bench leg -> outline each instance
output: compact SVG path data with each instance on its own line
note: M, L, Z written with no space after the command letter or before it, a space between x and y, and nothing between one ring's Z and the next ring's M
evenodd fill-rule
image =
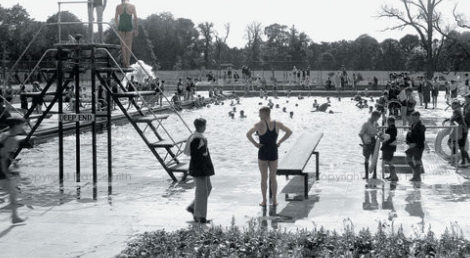
M319 154L320 156L319 152L314 152L314 154L316 157L316 180L318 181L320 178L319 163Z
M304 176L304 195L305 199L308 199L308 181L309 177L307 172Z

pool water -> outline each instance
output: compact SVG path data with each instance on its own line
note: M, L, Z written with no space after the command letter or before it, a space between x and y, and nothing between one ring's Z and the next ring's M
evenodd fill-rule
M412 186L404 175L400 175L400 181L396 189L387 184L367 189L363 180L363 158L358 135L361 126L370 116L368 109L358 109L352 100L332 98L330 109L335 113L312 112L313 97L302 99L283 97L271 100L280 107L272 109L272 118L283 123L293 131L293 136L279 148L280 160L304 131L321 132L325 134L317 149L320 153L320 168L321 180L312 187L308 201L288 202L279 194L280 206L275 210L269 210L270 217L257 206L261 199L257 158L257 149L246 139L246 133L258 120L258 109L263 105L267 105L268 100L257 98L241 98L241 105L231 106L229 100L222 105L182 111L181 116L191 125L194 119L201 117L207 119L207 136L216 174L211 180L214 188L210 198L209 215L216 224L230 225L233 217L241 225L254 217L274 227L281 225L288 227L311 227L323 225L328 228L342 230L344 219L350 218L358 228L371 226L376 229L376 221L383 220L403 224L408 232L423 232L427 225L433 225L433 229L442 233L450 221L458 221L464 232L470 232L470 227L465 225L466 217L462 214L445 211L466 209L469 205L464 202L470 195L470 188L458 187L467 183L455 174L429 176L429 183L417 188ZM160 225L173 229L181 227L192 218L184 210L194 196L192 182L174 184L130 124L113 127L113 172L115 176L112 183L108 183L107 172L106 134L99 134L98 141L99 183L97 188L98 204L106 203L118 210L134 209L132 214L151 224L147 218L158 219ZM30 150L25 150L20 154L23 180L22 189L23 202L33 206L52 206L81 199L76 205L77 209L85 199L92 202L91 177L91 134L86 132L82 136L82 179L79 190L74 178L75 160L75 137L65 137L65 163L66 173L64 193L58 194L58 143L57 138ZM177 126L177 118L173 115L163 123L175 135L187 135L187 129ZM305 170L315 172L314 157ZM287 182L283 177L278 177L280 191ZM230 118L228 114L235 106L237 111L235 118ZM247 118L239 118L239 110L244 110ZM326 102L325 98L316 97L319 104ZM137 206L130 204L136 202L146 203ZM289 115L290 111L295 112L292 119ZM443 185L442 182L449 182L454 185ZM287 112L281 111L285 107Z
M330 109L336 113L312 112L312 99L281 98L272 100L281 107L272 109L272 119L281 121L293 131L292 137L279 148L280 158L291 148L297 138L304 132L323 132L324 136L318 148L321 152L321 174L354 172L362 169L362 165L357 161L362 159L360 140L357 135L363 122L369 118L369 110L356 108L351 100L344 99L339 103L337 99L333 99ZM200 109L182 111L182 116L192 128L193 119L201 117L207 119L207 127L206 134L217 175L232 178L242 178L258 173L257 162L257 149L246 139L246 132L259 120L258 115L259 104L267 105L268 100L257 98L241 99L241 105L230 106L230 101L225 101L225 105L213 106ZM128 125L113 127L113 173L118 174L130 174L134 176L147 176L165 181L170 178L162 169L132 126ZM58 140L54 139L31 150L24 150L21 155L22 160L21 164L27 175L57 175L58 156L57 152ZM81 156L82 174L91 174L91 133L81 134L82 149ZM75 165L75 138L71 136L65 138L65 167L68 174L74 175ZM106 134L99 134L98 139L98 158L100 175L106 175L107 171ZM171 116L163 125L176 136L188 134L184 127L174 128L173 124L181 125L175 116ZM237 111L234 119L230 118L228 114L235 107ZM240 119L239 110L244 110L247 117ZM319 104L327 101L323 98L317 98ZM292 119L289 115L290 111L295 112ZM284 106L288 112L281 112ZM242 181L239 187L244 188Z

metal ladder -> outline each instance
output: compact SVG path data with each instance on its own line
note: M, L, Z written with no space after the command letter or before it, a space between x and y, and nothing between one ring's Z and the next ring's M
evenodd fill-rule
M119 79L119 75L125 76L126 72L130 72L130 70L121 68L119 64L107 48L103 46L102 48L96 47L95 50L105 52L108 65L105 67L96 67L96 64L92 60L91 68L100 82L111 95L112 98L136 130L154 155L171 178L177 182L174 172L183 172L185 179L188 171L188 165L181 162L179 158L183 153L183 145L192 131L169 99L163 95L163 97L170 107L170 111L174 112L180 122L182 122L188 133L184 138L176 138L163 126L162 122L168 118L168 115L161 116L157 116L151 106L145 100L142 96L155 94L155 92L127 92ZM46 108L45 112L40 116L26 137L27 142L31 139L38 128L59 98L61 98L64 90L73 79L65 79L62 85L57 85L56 93L48 91L53 82L57 79L57 70L52 69L41 71L43 74L52 73L52 77L48 78L48 83L41 93L34 93L38 98L42 98L47 95L54 95L54 98ZM134 117L123 107L120 98L130 98L142 98L142 106L138 106L134 99L131 101L140 116ZM42 29L46 26L52 26L57 24L48 24L42 26L25 49L13 66L11 70L14 70L20 61L25 55L30 48ZM123 93L113 94L110 86L104 78L102 74L106 74L111 78L118 83ZM34 72L38 70L43 60L48 53L52 51L57 51L57 48L47 50L25 80L27 82ZM67 58L67 62L74 64L77 57L71 57L70 54ZM25 116L27 118L31 115L36 105L33 105L28 111ZM110 26L115 35L123 42L121 38L114 28ZM130 51L133 58L138 60L128 46L124 46ZM137 63L148 76L151 77L138 61ZM20 148L14 153L15 158L20 152L22 148ZM147 132L157 139L153 142ZM68 24L81 24L79 23L69 22ZM131 81L132 87L136 88ZM144 125L143 130L140 125ZM118 50L120 46L116 46Z

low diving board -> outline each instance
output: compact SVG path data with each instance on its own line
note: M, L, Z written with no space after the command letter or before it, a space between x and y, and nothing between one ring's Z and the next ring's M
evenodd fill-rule
M288 152L286 156L282 159L278 166L277 175L300 175L304 177L304 196L307 200L308 196L308 182L309 174L304 171L305 168L312 155L316 155L316 180L319 180L319 153L316 149L320 142L323 137L323 133L304 133L298 138L296 142L293 146Z

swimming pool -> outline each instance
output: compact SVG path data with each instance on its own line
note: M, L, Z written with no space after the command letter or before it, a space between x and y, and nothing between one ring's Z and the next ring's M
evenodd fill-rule
M364 187L363 174L363 158L358 135L361 126L369 117L369 109L358 109L352 100L331 98L331 109L335 113L312 112L313 97L300 100L295 97L272 99L280 107L272 109L272 118L281 121L295 132L279 149L280 160L304 131L323 132L324 136L318 148L320 152L320 181L313 186L308 200L296 203L287 202L280 196L280 206L273 216L267 216L257 205L261 199L259 187L259 175L257 161L257 150L246 138L245 134L258 120L258 109L269 101L258 98L241 98L241 105L231 106L229 100L222 105L182 111L182 117L189 123L200 117L207 119L207 137L217 176L211 178L214 188L209 201L209 215L216 224L230 225L233 216L240 225L252 218L257 218L274 226L281 224L287 227L310 227L322 225L330 229L342 230L344 219L349 218L359 227L375 226L378 220L391 221L404 225L407 232L424 232L426 225L433 225L433 229L441 234L450 221L460 222L464 232L470 233L470 227L465 224L466 215L455 212L450 214L445 211L467 209L468 205L464 201L470 199L470 187L464 187L467 183L455 174L427 175L421 188L412 187L404 175L400 175L400 181L395 190L387 186L370 189ZM99 185L97 190L98 202L106 202L114 208L121 207L121 211L132 208L136 216L144 220L149 217L158 218L158 224L170 230L185 226L190 217L184 210L194 194L192 184L173 184L131 125L113 126L113 171L115 178L110 185L107 180L106 135L101 133L98 138ZM23 198L32 205L57 205L58 168L57 138L34 149L23 151L20 156L24 183ZM65 138L65 175L66 201L75 200L76 186L74 181L75 155L74 136ZM91 180L91 149L91 133L84 133L82 137L82 177L80 199L91 199L92 191L88 191ZM174 126L177 120L173 115L164 124L176 134L185 133L187 129ZM313 159L307 167L307 171L315 172ZM279 177L280 190L287 183L283 177ZM237 111L235 118L230 118L228 114L235 107ZM247 118L239 118L239 110L244 110ZM316 97L319 104L326 102L325 98ZM288 117L291 111L295 112L293 118ZM72 207L80 208L82 204L78 203ZM176 212L160 212L163 209ZM139 206L132 205L139 201ZM287 112L281 111L285 107Z

